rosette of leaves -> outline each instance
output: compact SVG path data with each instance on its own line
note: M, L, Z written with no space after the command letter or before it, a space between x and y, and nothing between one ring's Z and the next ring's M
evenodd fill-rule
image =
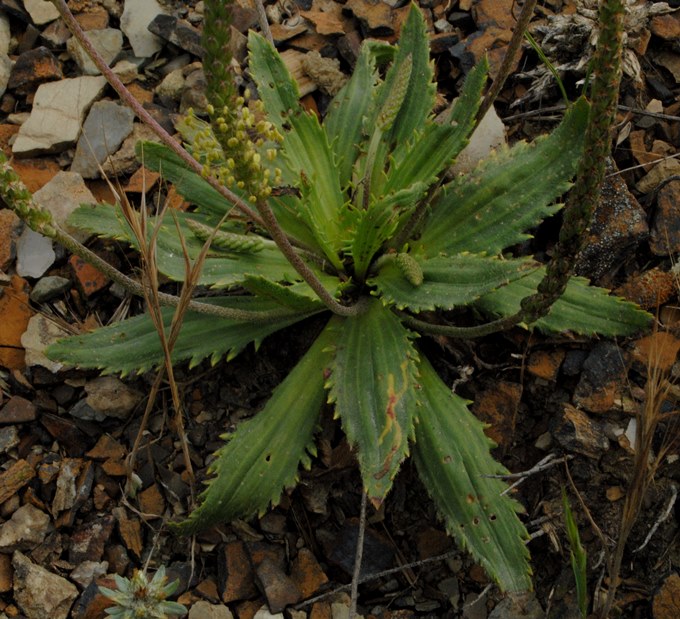
M298 88L276 50L255 32L249 35L250 69L269 122L283 138L279 142L252 143L273 177L281 176L281 185L263 194L280 227L311 271L345 311L333 313L302 278L263 229L244 226L238 217L223 219L232 206L162 145L143 144L144 164L160 171L198 208L192 213L176 213L173 223L157 222L158 268L180 282L185 272L184 250L194 259L217 225L199 284L228 291L202 300L233 312L233 319L188 312L172 354L175 362L232 357L276 331L316 314L328 316L320 335L255 417L240 424L216 455L200 506L176 529L186 534L219 522L261 513L297 480L299 466L309 466L322 407L331 405L358 457L365 492L376 507L384 501L403 460L411 453L418 471L447 528L505 590L520 591L531 587L525 528L518 517L521 505L502 493L505 483L491 476L508 472L490 456L491 442L464 402L443 382L417 343L425 316L456 309L468 320L512 316L523 299L535 292L545 270L532 259L503 253L528 238L530 230L561 207L553 202L569 189L581 151L590 106L583 98L574 103L551 135L498 152L468 175L444 181L446 173L472 132L488 67L484 61L468 75L458 101L438 123L432 117L435 89L424 19L414 7L403 25L399 47L365 41L350 80L334 98L323 121L300 106ZM52 346L48 354L62 362L124 374L144 371L163 363L162 348L150 318L144 314ZM629 334L649 326L649 314L575 277L548 314L530 326L543 331L611 336ZM118 208L81 207L69 223L106 237L136 243ZM205 141L207 124L185 123L185 138L198 159L212 167L230 166L236 179L240 170L214 149L217 139ZM166 309L168 326L174 310ZM276 149L274 161L265 155Z
M167 584L165 572L165 567L161 566L150 581L144 571L136 571L131 579L114 574L114 578L117 589L112 589L100 586L99 590L106 597L116 604L106 609L107 615L116 619L166 619L170 617L186 615L187 611L186 606L166 599L176 591L179 585L179 579Z

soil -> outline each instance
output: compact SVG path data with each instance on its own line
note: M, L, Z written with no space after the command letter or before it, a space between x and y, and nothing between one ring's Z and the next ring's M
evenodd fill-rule
M330 411L324 413L318 436L318 453L296 487L285 493L279 505L256 519L223 524L192 539L172 537L165 524L186 515L193 493L199 492L213 453L222 443L220 436L257 412L309 345L322 324L311 319L267 338L256 352L250 347L232 361L177 368L176 378L185 407L184 428L197 480L192 485L187 472L166 382L153 409L135 462L141 488L135 497L126 494L124 464L140 429L144 400L127 419L82 420L69 415L97 374L72 369L54 373L38 366L9 368L2 372L2 407L17 395L36 407L31 419L0 417L3 428L16 427L18 441L0 454L0 465L9 473L25 460L34 472L0 502L0 522L6 522L27 503L50 515L50 525L41 543L21 549L33 562L67 579L83 562L108 563L97 582L111 586L111 573L131 576L135 568L166 566L170 579L179 579L178 599L190 608L203 599L215 607L224 603L238 619L251 619L267 602L272 610L281 602L285 617L344 617L357 536L362 491L355 459ZM535 592L519 599L505 599L468 555L448 538L410 460L405 462L382 509L369 509L364 574L393 570L359 586L359 613L377 618L464 617L471 619L526 617L574 618L579 616L562 499L565 490L586 552L588 605L601 602L612 582L607 565L619 541L624 500L635 484L635 451L629 430L631 421L642 418L651 390L644 338L611 342L570 336L548 337L518 329L500 335L464 342L443 338L420 341L443 378L473 404L472 411L489 424L488 433L499 445L493 453L512 473L527 472L511 492L526 510L522 518L529 530ZM673 389L662 405L665 416L654 437L651 454L664 454L642 500L623 554L616 601L618 617L672 619L680 605L680 502L675 500L680 482L680 426L674 418L677 394ZM617 120L618 144L612 156L625 188L641 201L644 222L653 223L660 207L659 193L635 188L646 172L629 136L638 130L646 155L680 148L680 89L671 72L658 64L659 53L678 53L677 40L663 38L661 26L644 23L649 43L640 55L642 81L624 78L621 93L622 109ZM579 268L597 284L623 290L659 316L670 358L664 363L671 381L677 374L678 286L670 272L678 235L669 230L667 249L660 252L648 235L631 233L627 245L604 245L611 257L584 259ZM456 94L465 65L475 57L474 37L488 37L495 19L499 41L508 28L492 2L448 2L445 13L462 43L450 43L435 56L442 98ZM536 100L513 106L529 90L527 74L541 63L528 48L495 106L513 141L546 133L556 123L559 92L549 87ZM109 285L89 296L75 285L61 298L31 308L82 325L108 321L126 302L128 315L143 311L139 300L120 300ZM91 619L104 616L96 584L81 585L69 616ZM561 219L557 216L544 223L521 251L546 259L555 242ZM0 617L24 617L12 586L12 570L5 560L0 563ZM118 244L96 240L89 246L108 255L132 275L137 265L135 254ZM543 2L535 20L544 22L546 14L570 14L574 2ZM135 391L147 395L156 376L151 373L124 381ZM63 251L49 272L79 281ZM577 93L582 72L567 70L564 80L569 96ZM56 506L64 484L70 484L74 499L62 510ZM322 109L328 99L317 91L307 101ZM30 100L14 95L18 111L30 110ZM163 187L146 195L150 204L166 195ZM671 289L661 300L657 274ZM301 593L291 603L282 602L295 586ZM18 37L26 36L26 26L12 20ZM178 48L164 48L164 59L180 54ZM358 21L354 34L361 39L368 34ZM665 116L644 115L647 106ZM75 540L87 550L74 552ZM196 613L190 617L228 616ZM46 157L64 165L64 157Z

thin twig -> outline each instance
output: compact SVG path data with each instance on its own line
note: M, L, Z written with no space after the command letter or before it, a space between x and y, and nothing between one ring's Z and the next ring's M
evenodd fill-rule
M524 33L533 15L537 0L526 0L513 31L511 39L498 72L478 111L476 119L477 125L482 120L493 104L495 100L500 93L507 79L510 74L517 55L519 51L524 37Z
M402 572L409 569L422 566L431 563L445 560L459 555L460 551L454 550L443 554L413 562L378 572L368 574L359 578L358 584L362 584L374 580ZM352 583L340 586L299 603L294 608L301 609L341 592L347 591L351 589Z
M668 519L676 502L678 494L678 488L675 484L671 484L671 496L667 505L650 530L642 544L631 552L634 554L639 552L645 548L659 527L661 523Z
M367 499L367 492L362 490L362 495L360 513L359 527L353 572L352 577L350 598L349 619L355 619L357 611L358 588L360 576L363 555L366 521Z
M255 7L257 12L259 25L263 35L273 46L274 42L273 37L269 24L262 0L254 0Z

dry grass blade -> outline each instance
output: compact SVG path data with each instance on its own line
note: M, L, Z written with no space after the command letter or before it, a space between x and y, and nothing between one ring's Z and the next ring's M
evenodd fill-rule
M657 472L677 438L677 412L665 413L664 408L669 401L673 399L674 386L668 371L661 362L665 355L664 346L666 341L658 335L663 333L657 328L652 335L647 364L647 376L644 402L636 416L636 431L634 444L633 471L624 500L616 545L608 561L609 586L604 603L598 614L603 619L609 616L614 605L625 549L632 530L638 519L646 493L653 483ZM666 424L663 440L655 453L654 443L659 431Z

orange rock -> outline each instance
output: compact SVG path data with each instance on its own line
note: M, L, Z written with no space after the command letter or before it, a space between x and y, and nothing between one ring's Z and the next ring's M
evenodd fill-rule
M99 439L94 447L88 452L85 455L90 458L97 460L105 460L111 458L122 459L125 455L125 448L116 440L107 434L103 434Z
M483 29L489 26L495 26L512 31L516 24L516 16L513 12L516 4L515 0L477 0L472 7L472 15L475 23L479 29Z
M124 188L126 192L137 193L146 193L153 187L160 178L160 174L142 167L140 167L130 178Z
M634 359L642 364L646 367L654 367L662 371L669 371L672 367L680 350L680 340L671 334L666 332L656 332L648 336L640 339L635 342L632 351L632 355Z
M653 17L650 23L650 29L653 34L665 40L676 40L680 38L680 17L674 12L673 14L659 15Z
M673 573L666 579L658 593L655 595L653 603L653 615L654 619L677 619L680 615L680 575L677 573Z
M2 319L0 323L0 365L8 369L23 369L25 352L21 344L21 336L26 330L30 319L34 313L29 307L28 285L25 279L14 275L11 279L10 286L2 290L0 298L0 315Z
M508 444L512 441L515 421L523 387L519 384L499 380L493 387L484 391L476 397L472 409L476 416L490 425L485 430L485 434L500 446Z
M312 607L310 615L310 619L332 619L332 614L331 605L326 602L317 602L312 605Z
M154 482L150 487L139 493L139 504L141 510L147 518L162 517L165 509L165 500L157 485Z
M244 543L239 540L226 544L218 558L221 567L218 571L220 578L219 586L222 601L226 603L249 598L257 594L257 590L254 580L254 573L250 562L247 556Z
M78 256L73 256L68 260L84 294L89 296L102 289L109 283L108 278L96 268Z
M127 85L128 89L139 102L143 104L148 103L152 103L154 95L153 92L148 90L136 82Z
M324 584L328 582L328 578L322 569L312 552L306 548L302 548L293 562L291 569L291 577L299 589L303 599L310 597L318 591Z
M83 30L100 30L108 27L109 23L109 15L107 10L102 6L88 6L81 12L75 14L75 18L78 22Z
M533 375L549 381L555 381L566 352L561 350L547 350L536 351L531 354L528 361L527 370Z
M30 192L34 193L40 189L50 181L61 169L56 162L50 159L34 159L13 159L12 166Z
M4 270L8 269L14 257L15 249L15 242L18 237L20 230L20 220L14 212L8 209L2 209L0 212L0 270Z
M0 593L6 593L12 590L13 576L13 571L11 559L11 554L0 554Z
M636 303L645 309L654 309L668 302L677 292L675 277L672 273L664 271L658 268L654 268L639 275L633 277L615 291L616 294Z
M9 145L9 141L11 137L17 134L21 126L10 124L0 124L0 149L4 151L7 156L11 156L11 148Z

